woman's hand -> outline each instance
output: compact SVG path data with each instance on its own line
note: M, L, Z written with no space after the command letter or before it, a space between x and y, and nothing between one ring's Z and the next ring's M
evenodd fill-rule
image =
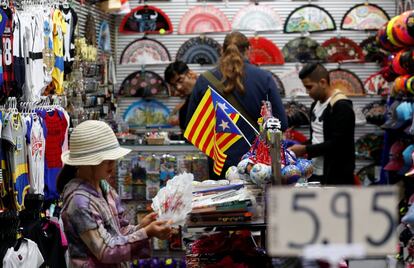
M155 212L153 212L145 216L144 217L139 225L140 228L143 228L147 226L151 223L155 221L157 216L157 213Z
M164 240L168 239L171 235L171 231L172 229L170 226L171 222L169 221L155 221L153 222L152 222L144 228L146 232L148 237L156 237L159 239Z

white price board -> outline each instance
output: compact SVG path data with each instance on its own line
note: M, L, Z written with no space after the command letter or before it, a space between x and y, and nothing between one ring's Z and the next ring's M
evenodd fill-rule
M397 188L386 186L360 188L354 187L308 188L277 187L270 189L267 204L267 245L270 256L291 256L302 255L305 248L310 245L323 244L337 244L359 245L363 246L368 256L382 256L395 253L397 244L397 238L396 231L398 211L398 199Z

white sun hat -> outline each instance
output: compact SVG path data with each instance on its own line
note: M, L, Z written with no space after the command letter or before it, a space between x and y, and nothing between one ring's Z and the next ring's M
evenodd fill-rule
M101 121L91 120L87 120L75 127L70 137L69 151L62 153L61 158L63 163L74 166L91 165L98 165L105 160L116 160L128 154L132 150L120 147L119 143L113 131L109 125Z

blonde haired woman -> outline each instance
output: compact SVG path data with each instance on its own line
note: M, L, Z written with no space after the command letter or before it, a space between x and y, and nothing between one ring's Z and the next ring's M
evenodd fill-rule
M129 149L121 148L115 135L110 127L105 122L89 120L78 125L73 131L70 138L70 150L62 154L61 158L65 165L60 174L57 181L57 190L62 193L63 201L62 218L69 246L70 267L129 267L128 262L136 258L149 256L149 238L154 236L164 240L170 235L171 229L166 222L156 221L154 212L145 217L139 226L130 225L123 217L124 210L121 206L119 198L115 191L105 180L112 174L115 168L115 160L124 156L129 153Z

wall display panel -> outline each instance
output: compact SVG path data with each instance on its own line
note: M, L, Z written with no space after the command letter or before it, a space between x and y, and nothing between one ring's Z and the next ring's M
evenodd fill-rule
M170 1L151 1L150 4L163 10L170 17L174 30L172 34L164 35L148 35L148 37L155 39L165 45L169 51L173 62L180 47L191 38L201 36L197 34L178 34L178 25L183 15L192 7L205 5L207 4L196 0L172 0ZM365 1L357 0L342 1L332 0L320 0L313 2L328 11L337 25L337 30L311 33L309 37L321 44L331 38L347 37L359 45L364 40L373 35L373 33L360 31L341 30L340 27L343 17L350 8ZM242 30L249 37L265 37L282 49L292 39L304 36L299 33L286 34L281 31L258 32ZM364 81L370 76L380 70L380 66L372 61L363 63L344 63L339 66L344 69L348 69L357 74L360 80ZM292 11L308 2L306 1L279 0L262 3L277 11L283 23ZM143 34L124 35L119 33L118 29L123 16L115 16L116 36L116 62L118 62L123 51L128 44L137 39L143 37ZM245 1L213 1L213 5L222 11L229 21L232 21L239 10L249 4ZM301 62L287 62L282 65L262 65L261 68L268 70L280 77L284 73L295 68L300 68ZM140 65L130 64L126 65L118 65L116 72L118 82L117 87L119 89L121 82L130 74L140 69ZM396 2L392 0L372 0L368 1L379 6L391 17L395 16ZM356 108L362 107L367 104L380 98L379 96L366 96L364 97L351 97ZM355 131L356 139L364 134L378 130L376 126L367 124L358 126ZM162 77L167 64L157 64L145 67L148 70L154 71ZM212 65L189 64L189 67L197 73L213 68ZM214 39L222 45L226 32L221 33L210 33L203 35ZM176 97L171 97L162 101L171 109L183 100ZM119 101L119 106L122 112L131 104L133 97ZM296 97L296 100L309 106L312 100L308 97ZM323 63L329 69L338 69L338 63ZM136 0L129 1L132 8L141 4ZM292 98L285 98L285 103Z

